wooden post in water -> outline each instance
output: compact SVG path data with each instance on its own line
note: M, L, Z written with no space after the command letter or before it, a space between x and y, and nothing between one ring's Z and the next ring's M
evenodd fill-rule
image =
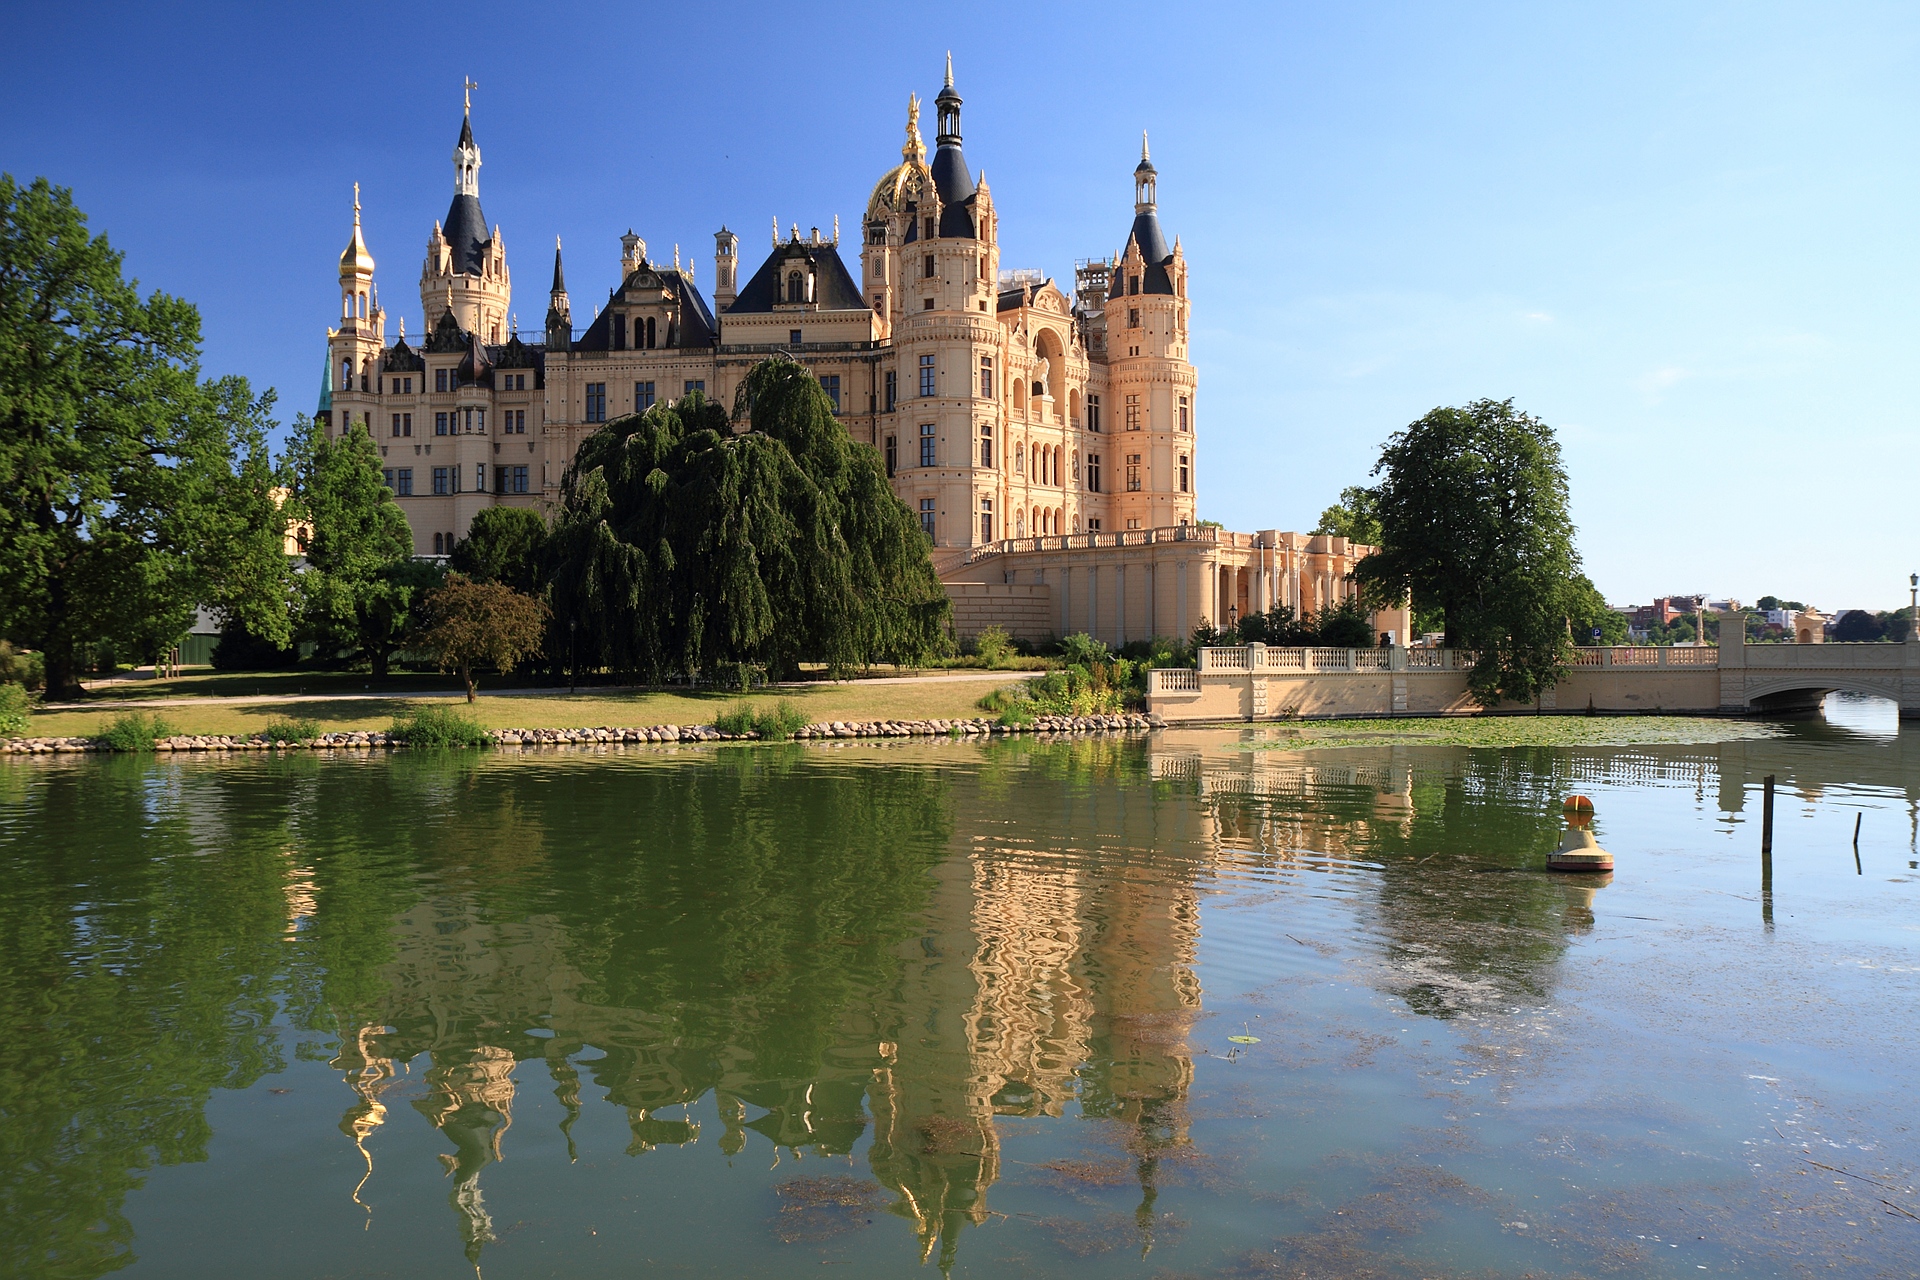
M1763 858L1770 858L1772 843L1775 791L1775 775L1768 774L1763 778L1763 823L1761 849Z
M1773 928L1772 871L1771 855L1775 776L1770 774L1763 778L1763 824L1761 850L1761 862L1762 918L1766 929L1770 934Z

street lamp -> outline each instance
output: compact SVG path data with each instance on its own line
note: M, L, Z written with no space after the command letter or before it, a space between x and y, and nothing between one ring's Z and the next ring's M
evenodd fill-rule
M577 692L577 618L569 618L570 652L569 672L570 678L570 693Z

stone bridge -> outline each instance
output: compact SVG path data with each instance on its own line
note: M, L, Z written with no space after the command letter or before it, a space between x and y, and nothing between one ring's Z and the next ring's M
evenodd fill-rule
M1550 711L1705 713L1739 715L1811 709L1829 692L1844 691L1894 699L1903 718L1920 718L1920 641L1892 644L1748 644L1736 628L1716 646L1580 648L1566 677L1542 698L1541 708ZM1259 645L1202 649L1198 670L1160 670L1150 673L1148 708L1171 722L1321 717L1467 714L1481 710L1466 689L1473 653L1440 649L1281 649Z

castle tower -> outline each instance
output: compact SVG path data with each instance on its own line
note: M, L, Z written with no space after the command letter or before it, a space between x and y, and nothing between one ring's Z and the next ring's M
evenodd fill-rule
M724 312L733 302L737 295L738 236L724 225L716 235L714 305L716 311Z
M503 237L498 227L489 232L479 199L478 173L482 160L470 123L470 97L473 84L469 82L461 130L452 156L456 180L453 199L443 223L436 223L430 235L420 283L421 304L429 332L449 309L462 330L479 334L484 342L495 344L507 341L511 293Z
M1121 529L1142 529L1192 523L1195 519L1195 373L1187 357L1189 313L1186 263L1177 241L1170 250L1157 216L1157 177L1143 132L1142 157L1134 172L1135 216L1126 245L1113 266L1104 309L1113 458L1113 508Z
M350 421L370 423L369 410L363 407L356 413L353 407L360 398L376 392L384 330L384 318L374 282L375 261L364 243L358 183L354 187L353 227L349 244L338 259L341 308L339 328L328 331L329 374L337 378L337 397L345 402L339 408L339 424L343 426Z

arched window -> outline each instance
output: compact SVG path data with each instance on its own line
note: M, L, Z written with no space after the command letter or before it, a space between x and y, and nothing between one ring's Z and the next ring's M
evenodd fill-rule
M804 301L802 274L796 271L789 273L787 280L787 302L796 304Z

